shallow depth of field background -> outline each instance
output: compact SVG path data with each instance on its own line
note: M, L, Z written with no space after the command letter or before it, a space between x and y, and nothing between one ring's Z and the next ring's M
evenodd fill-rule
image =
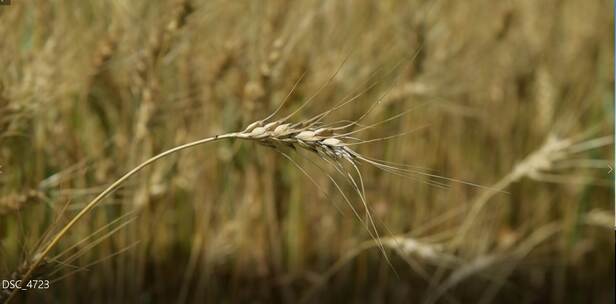
M27 260L46 231L63 223L109 183L150 156L191 140L239 129L273 111L304 73L284 112L289 113L320 88L342 63L340 71L296 120L327 109L347 96L366 91L356 102L337 111L330 120L355 119L382 96L381 102L363 123L377 122L414 107L410 114L362 133L362 139L378 138L425 127L406 136L357 147L357 151L372 157L429 169L432 173L492 187L513 171L516 165L553 135L568 138L592 129L589 139L613 134L613 11L609 1L554 0L486 1L77 1L16 1L0 10L0 279L7 279ZM131 180L81 221L51 256L69 250L62 259L49 261L39 276L53 281L50 291L21 293L16 302L186 302L277 302L466 303L613 302L614 267L613 218L613 180L607 168L562 168L549 173L554 179L524 177L487 197L484 189L453 182L441 187L430 185L432 178L407 179L362 166L368 200L383 239L392 241L386 249L390 265L327 176L336 172L300 157L295 159L316 181L323 193L291 162L269 148L252 143L224 141L189 150L160 161ZM573 155L572 159L612 160L613 149L609 146ZM487 201L475 218L468 220L472 206ZM343 191L360 207L352 188L342 182ZM465 221L473 223L464 232Z

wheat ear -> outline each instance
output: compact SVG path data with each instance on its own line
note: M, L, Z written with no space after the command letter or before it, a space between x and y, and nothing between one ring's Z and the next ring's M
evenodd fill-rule
M320 127L316 124L304 122L294 123L286 123L287 118L268 123L267 119L254 122L242 131L219 135L198 140L172 148L150 158L128 172L114 182L87 204L37 253L33 257L27 265L21 280L26 280L31 277L37 268L46 258L49 253L78 221L101 201L118 188L128 179L149 165L167 156L186 149L222 139L241 139L253 141L277 149L289 148L294 149L303 149L314 153L324 160L332 161L338 164L346 161L355 166L357 162L366 160L361 155L351 149L342 136L335 134L333 128ZM7 299L7 304L15 295L17 290L12 290Z

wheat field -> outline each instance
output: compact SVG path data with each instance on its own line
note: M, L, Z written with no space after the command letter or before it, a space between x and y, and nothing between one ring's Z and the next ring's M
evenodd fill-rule
M3 285L0 300L19 303L614 303L614 175L607 166L613 166L614 104L614 9L608 1L554 0L316 1L223 1L219 0L51 1L16 0L0 7L0 277ZM19 289L5 283L40 279L44 286ZM139 165L177 146L181 147L140 169ZM135 167L140 171L119 179ZM181 145L202 140L189 148Z

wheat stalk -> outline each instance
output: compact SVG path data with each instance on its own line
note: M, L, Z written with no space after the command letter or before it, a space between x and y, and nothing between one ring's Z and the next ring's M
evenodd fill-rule
M360 140L352 135L372 128L400 117L411 111L406 111L379 122L366 126L358 125L382 100L387 94L383 95L356 120L348 122L342 121L326 124L322 122L325 117L344 106L357 100L365 91L360 92L354 96L346 97L332 108L310 118L296 123L289 122L290 118L297 114L313 100L333 79L346 61L347 57L323 85L290 114L280 120L272 120L287 102L303 78L303 74L296 82L288 94L274 111L264 119L253 122L241 131L218 135L201 139L168 149L144 161L115 181L88 203L44 245L29 259L24 264L21 279L26 280L32 277L39 267L44 262L51 251L77 222L131 177L158 160L186 149L212 142L225 139L236 139L252 141L275 149L288 158L287 154L283 150L289 148L293 150L307 150L334 167L349 183L356 191L364 207L370 227L363 221L341 188L329 174L328 176L342 195L357 217L366 227L371 237L377 241L385 258L392 269L393 267L387 255L368 206L361 173L358 166L361 161L399 175L409 175L412 171L395 167L388 163L366 157L351 149L352 145L384 140L397 136L404 135L411 132L386 137L368 140ZM11 290L5 303L9 303L14 297L17 290ZM347 169L346 165L350 165L353 170ZM356 125L361 127L352 130ZM353 176L357 174L358 180Z
M76 223L110 194L117 189L128 179L156 161L186 149L224 139L235 139L248 140L274 148L280 151L286 147L294 150L301 149L311 152L328 162L332 162L338 170L343 170L343 162L347 162L359 171L356 164L361 161L374 162L351 149L350 146L361 142L348 143L346 139L353 139L350 135L370 127L366 127L353 131L347 131L359 121L348 123L343 126L333 127L324 126L320 121L328 114L339 107L335 107L312 118L298 123L290 123L286 122L293 114L297 113L299 109L285 118L277 121L267 121L282 107L284 101L279 108L266 119L257 121L250 124L243 131L224 134L193 141L170 149L151 157L128 172L114 182L88 203L39 251L28 261L24 265L20 279L25 280L32 277L43 263L51 251ZM377 235L376 227L368 210L363 193L363 181L359 184L348 174L358 191L368 213L372 228ZM5 303L8 303L15 296L16 290L11 290ZM301 106L308 104L309 100Z

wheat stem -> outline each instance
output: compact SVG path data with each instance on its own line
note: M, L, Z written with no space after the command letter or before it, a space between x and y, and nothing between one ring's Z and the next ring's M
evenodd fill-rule
M58 243L65 234L87 213L91 210L101 201L115 190L132 176L139 172L144 168L158 160L185 149L211 142L216 140L223 139L233 138L237 137L237 133L229 133L227 134L219 135L202 139L178 146L165 151L150 158L128 172L121 177L108 187L91 201L68 222L39 253L35 254L31 263L28 269L22 277L22 281L29 279L39 265L49 253ZM10 303L11 299L15 296L17 289L14 289L9 295L5 303Z

